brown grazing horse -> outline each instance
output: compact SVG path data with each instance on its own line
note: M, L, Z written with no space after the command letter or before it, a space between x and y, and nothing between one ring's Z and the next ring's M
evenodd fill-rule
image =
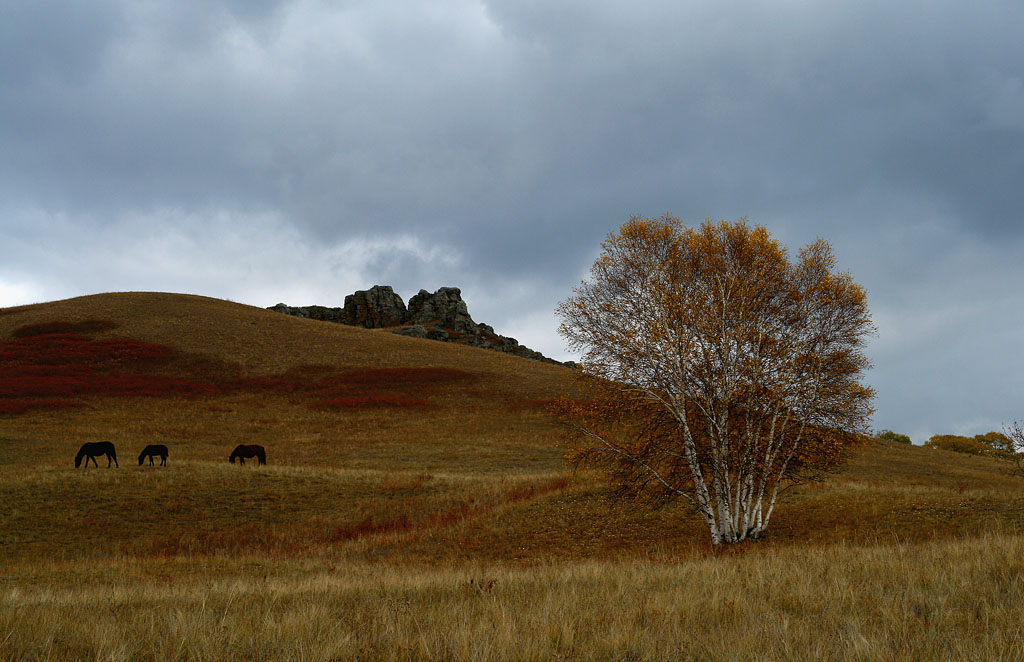
M244 465L245 458L257 457L259 465L266 465L266 455L263 447L259 445L238 445L228 458L231 463L235 462L236 456L239 460L240 465Z
M168 455L168 446L161 444L156 445L147 445L140 454L138 459L139 467L143 464L145 457L149 457L150 466L154 466L154 456L159 456L161 460L160 466L166 466L166 463Z
M116 456L115 448L111 441L104 441L100 442L88 442L82 445L75 459L75 467L77 468L81 465L83 457L85 458L85 466L87 469L90 459L95 466L99 467L95 458L100 455L106 455L108 460L108 469L113 461L114 466L118 466Z

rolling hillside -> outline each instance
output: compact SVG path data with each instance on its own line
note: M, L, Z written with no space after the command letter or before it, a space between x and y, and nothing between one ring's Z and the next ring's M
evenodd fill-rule
M849 603L865 605L862 631L880 660L893 639L927 626L938 634L921 643L902 640L907 659L946 650L949 628L968 634L970 619L940 618L943 584L933 576L905 578L910 557L971 559L981 589L963 585L959 601L982 589L994 605L1019 594L1016 534L1024 521L1024 482L996 460L882 442L864 444L837 476L822 484L796 486L784 495L765 540L722 551L710 550L704 524L678 505L655 510L609 499L600 477L565 471L557 426L545 410L552 398L576 392L574 371L492 351L293 317L234 303L187 295L122 292L0 310L0 652L12 658L234 659L241 645L247 659L429 659L433 658L532 659L577 654L585 659L644 658L643 636L651 629L690 638L702 614L673 612L680 599L734 616L692 648L651 648L668 656L730 636L780 610L802 628L803 654L821 657L816 637L823 627L844 642L851 612L820 603L811 585L780 608L775 598L795 586L807 566L829 575L830 553L852 557L864 573L896 572L893 586L921 583L919 597L891 597L907 608L898 633L874 627L894 603L857 597L863 576L828 579ZM723 571L738 591L747 577L736 561L759 572L762 607L741 609L695 578ZM117 445L120 468L74 469L73 458L82 442L109 439ZM229 465L227 455L239 442L266 446L268 465ZM137 453L152 442L170 446L168 467L138 466ZM440 610L505 638L503 654L478 643L481 632L444 620ZM1010 655L1024 644L983 639L968 654ZM786 658L792 632L781 627L760 633ZM525 634L508 618L534 623L524 655L506 649ZM378 631L333 621L368 613ZM660 582L652 593L621 593L627 582ZM602 647L583 648L582 631L594 638L619 633ZM577 612L577 592L605 606ZM219 625L198 608L208 602L223 610ZM103 614L121 614L124 630L109 631ZM442 619L436 628L417 625L416 613ZM123 641L141 627L152 643ZM1017 622L1022 614L1002 608L1002 622ZM990 549L1001 569L985 570ZM250 631L254 612L266 625ZM616 604L631 614L620 625ZM815 622L819 610L836 622ZM550 612L531 611L539 599ZM558 620L571 611L576 625ZM84 645L63 633L74 630Z
M340 550L337 542L374 538L378 554L397 554L424 561L451 556L528 561L704 549L703 525L680 507L651 510L605 500L603 486L592 477L569 476L562 465L558 429L545 410L550 399L574 392L573 370L489 351L285 316L257 308L197 296L119 292L0 311L0 361L5 374L0 393L0 465L5 503L20 503L4 544L10 558L58 551L65 556L123 553L196 554L235 551ZM833 481L793 489L772 522L771 542L912 540L1016 530L1024 510L1018 482L994 461L878 442L861 449ZM121 471L73 471L73 457L82 441L112 440L120 451ZM270 463L263 470L242 472L224 460L238 442L266 446ZM150 442L171 447L169 466L160 472L136 466L136 454ZM102 518L109 527L79 527L70 538L63 526L84 517ZM58 516L50 504L56 500L73 504ZM274 524L257 537L247 529ZM158 536L149 517L165 522ZM36 530L23 541L12 531ZM234 498L244 492L256 505Z

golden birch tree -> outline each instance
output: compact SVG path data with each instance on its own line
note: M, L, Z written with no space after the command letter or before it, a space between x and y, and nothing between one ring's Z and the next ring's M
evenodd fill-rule
M653 220L633 217L607 238L590 274L558 308L560 331L572 349L581 352L581 372L590 385L593 398L565 403L562 413L575 442L570 459L606 471L623 493L689 502L708 524L713 544L732 543L761 536L767 527L783 484L836 467L845 447L866 431L874 391L860 381L869 364L863 352L866 339L874 333L864 291L847 273L837 272L829 243L819 239L799 251L795 261L764 227L749 224L747 220L712 222L691 229L668 215Z

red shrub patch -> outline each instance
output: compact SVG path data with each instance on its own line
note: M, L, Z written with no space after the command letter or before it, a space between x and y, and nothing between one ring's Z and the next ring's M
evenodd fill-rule
M174 351L167 347L128 339L91 340L79 334L63 333L34 336L10 340L0 343L0 365L87 365L108 368L127 362L161 362L173 357Z
M0 384L0 398L19 398L38 397L71 396L81 392L84 388L89 377L81 375L48 375L20 374L19 370L15 369L6 373Z
M173 348L126 338L91 339L83 334L107 331L117 326L112 322L90 320L82 322L60 321L24 326L16 330L14 338L0 342L0 398L0 415L15 415L31 409L78 406L73 398L89 396L132 397L184 396L192 397L239 391L301 395L317 409L338 411L380 408L423 408L433 406L425 397L434 387L472 380L477 376L466 371L437 367L374 368L356 369L330 376L329 367L286 376L230 378L194 357L178 354ZM190 378L165 376L172 369L176 374L195 375Z
M413 523L406 515L383 521L375 521L369 517L357 522L333 526L326 530L324 537L327 541L337 543L367 536L405 531L413 527Z
M234 390L285 393L291 393L306 389L309 386L298 380L282 377L250 377L236 380L227 385Z
M83 403L70 400L44 399L25 400L23 399L0 399L0 415L19 415L31 410L50 410L72 408L84 406Z
M119 396L129 397L134 396L167 396L171 395L191 397L205 395L213 395L219 393L220 389L214 384L185 379L155 375L143 374L134 374L121 376L99 377L90 382L92 392L100 395Z
M124 338L92 340L77 333L67 332L68 328L97 330L111 328L111 324L96 321L76 324L59 322L20 328L20 337L0 343L0 414L16 415L32 409L50 409L81 405L67 398L92 395L125 396L207 395L218 391L216 385L206 382L149 374L148 369L168 364L176 355L172 348Z

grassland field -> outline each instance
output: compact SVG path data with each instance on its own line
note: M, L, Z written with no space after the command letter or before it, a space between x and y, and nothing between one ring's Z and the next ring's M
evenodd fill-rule
M307 320L199 296L124 292L0 310L0 658L13 660L686 659L1024 659L1024 538L1024 482L996 460L877 441L858 447L840 473L823 483L796 486L785 494L764 540L725 550L711 549L705 525L679 505L657 509L612 499L598 475L568 472L548 402L577 391L573 370L500 353ZM116 443L119 468L73 468L80 443L106 439ZM267 466L229 464L226 457L237 443L259 443L267 448ZM168 467L139 466L136 455L151 442L169 445Z

